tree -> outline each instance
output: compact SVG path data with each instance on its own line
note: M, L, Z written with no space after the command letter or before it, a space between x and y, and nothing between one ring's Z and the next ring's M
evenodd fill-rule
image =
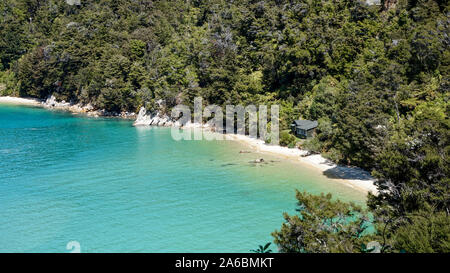
M374 173L378 179L376 183L380 192L377 196L369 195L368 205L374 213L377 223L377 232L383 241L384 247L388 251L431 252L449 252L450 239L448 235L448 224L450 220L450 199L449 192L450 182L449 178L450 170L448 162L449 151L449 133L450 125L447 115L449 104L441 100L429 102L418 106L411 117L401 121L386 145L386 149L380 154Z
M427 206L433 206L439 211L444 211L449 213L450 203L449 189L450 185L450 169L448 164L450 139L449 133L450 125L447 115L449 104L440 100L435 102L429 102L418 107L410 118L403 120L392 134L383 151L379 156L374 174L378 179L376 183L380 191L378 196L369 196L369 206L375 210L387 210L394 216L400 216L423 209Z
M415 253L450 253L450 218L446 212L436 212L432 210L422 210L413 214L409 214L404 218L403 222L395 232L392 245L393 250L400 252Z
M278 247L280 252L314 253L341 252L349 253L362 251L361 245L368 242L370 238L369 236L364 236L369 226L370 221L366 212L360 207L352 203L346 203L338 200L334 201L331 194L317 196L297 191L296 195L298 202L298 215L291 216L284 214L285 222L279 231L275 231L272 235L275 239L275 243Z

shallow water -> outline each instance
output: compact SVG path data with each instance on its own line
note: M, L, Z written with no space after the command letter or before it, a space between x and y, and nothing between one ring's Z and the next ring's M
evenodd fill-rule
M281 226L283 212L295 213L295 189L312 193L331 192L337 198L362 204L365 199L365 194L324 176L318 171L287 159L253 153L240 155L239 151L249 149L240 143L228 141L176 141L171 138L171 131L167 128L135 128L130 121L77 117L70 114L23 106L0 105L0 252L68 252L66 246L69 241L80 242L82 252L246 252L272 240L270 233ZM248 162L263 156L267 163L256 165Z

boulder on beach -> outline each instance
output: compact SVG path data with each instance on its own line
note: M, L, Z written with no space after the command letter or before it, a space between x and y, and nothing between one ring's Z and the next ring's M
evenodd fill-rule
M70 107L71 105L71 103L64 101L58 102L56 98L53 94L49 96L43 104L45 107L54 108L59 108Z
M57 104L56 97L53 95L51 95L51 97L50 95L44 103L45 105L49 107L53 107Z

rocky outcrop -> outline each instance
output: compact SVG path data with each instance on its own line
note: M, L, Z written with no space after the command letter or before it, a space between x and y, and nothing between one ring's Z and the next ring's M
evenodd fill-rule
M60 102L57 101L55 96L53 95L52 95L47 98L48 99L44 102L44 106L51 108L54 108L67 107L71 106L71 104L64 101L64 100Z
M134 126L149 126L152 122L152 118L151 114L149 115L147 115L147 112L145 108L143 107L142 106L138 114L136 121L134 122Z
M133 126L160 126L169 127L186 128L184 129L191 128L198 128L211 129L209 125L205 124L193 123L189 121L183 125L180 120L176 120L158 111L154 113L150 113L143 107L141 107Z
M168 127L170 126L174 126L175 122L168 116L164 114L162 114L158 112L154 113L150 113L143 107L142 106L135 121L134 126L164 126Z
M60 110L68 111L74 113L81 113L85 114L89 116L98 117L102 116L107 117L117 117L129 119L132 119L136 117L136 114L131 112L119 112L121 113L107 111L103 109L101 110L97 110L90 104L85 104L77 103L62 101L58 101L54 95L50 95L46 100L42 102L42 106L46 108Z

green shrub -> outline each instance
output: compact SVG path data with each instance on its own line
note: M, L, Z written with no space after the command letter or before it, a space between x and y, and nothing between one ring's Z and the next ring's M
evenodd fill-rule
M17 84L14 72L8 70L6 71L0 71L0 95L3 96L18 96L18 93Z
M394 239L394 249L399 252L416 253L450 253L450 218L445 211L443 212L421 211L417 213L408 215L408 224L402 226L395 232Z
M283 146L287 146L291 148L295 147L295 146L297 142L297 138L293 135L287 130L280 132L280 145Z
M322 148L322 144L319 140L318 138L311 138L309 139L308 139L303 143L302 148L312 152L319 153L321 152Z

